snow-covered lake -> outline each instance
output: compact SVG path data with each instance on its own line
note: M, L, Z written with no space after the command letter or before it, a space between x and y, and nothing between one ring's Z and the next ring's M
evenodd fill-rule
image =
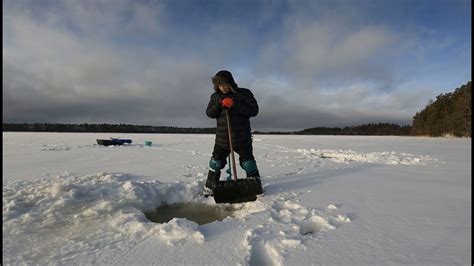
M294 265L337 264L341 265L424 264L457 265L471 263L471 139L456 139L409 137L313 136L280 136L254 135L254 152L262 177L265 194L255 202L239 204L236 216L202 225L180 218L161 224L149 222L143 214L165 203L189 202L215 204L212 198L201 198L214 140L214 135L55 133L21 133L3 132L3 264L66 264L171 265L181 264L204 265ZM105 147L96 144L96 139L111 137L132 138L133 144L125 146ZM154 142L150 147L143 145L145 140ZM239 177L245 173L239 169Z

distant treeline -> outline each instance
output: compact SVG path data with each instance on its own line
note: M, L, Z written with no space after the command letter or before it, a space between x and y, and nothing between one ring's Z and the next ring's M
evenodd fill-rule
M410 135L411 126L407 125L401 126L397 124L385 123L379 123L377 124L371 123L353 127L335 128L328 128L320 127L305 129L301 131L297 132L297 134L310 135Z
M148 126L124 124L63 124L41 123L32 123L34 124L24 123L20 124L14 123L3 123L3 131L34 132L86 132L109 133L184 133L182 134L191 133L195 134L198 133L215 133L215 128L186 128L163 126Z
M423 135L436 137L439 136L443 136L472 137L471 133L472 89L470 80L467 84L462 86L451 93L441 94L437 96L435 101L431 100L429 104L420 112L413 117L413 123L411 131L411 135Z
M29 124L27 123L18 124L14 123L3 123L3 131L32 132L87 132L120 133L176 133L211 134L215 134L215 128L185 128L161 126L146 126L122 124L62 124L40 123ZM410 131L410 126L402 126L394 124L383 123L377 124L370 124L353 127L333 128L320 127L305 129L300 131L288 132L267 132L255 131L254 134L281 134L304 135L408 135Z
M263 132L257 131L253 134L259 134L298 135L410 135L411 126L407 125L401 126L396 124L386 123L380 123L376 124L366 124L358 126L350 127L318 127L305 129L300 131L288 132Z

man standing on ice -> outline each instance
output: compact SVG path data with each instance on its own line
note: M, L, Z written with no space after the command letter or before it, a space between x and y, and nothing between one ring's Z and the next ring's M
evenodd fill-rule
M209 165L209 171L204 190L204 195L211 195L219 180L221 171L226 165L226 159L230 152L227 127L226 113L223 109L228 109L229 113L232 132L232 140L233 148L239 155L239 161L241 166L245 171L248 177L252 177L259 178L260 176L253 153L251 130L249 118L257 116L259 110L257 102L250 90L245 88L238 88L230 71L222 70L212 77L212 81L215 92L211 96L206 112L207 116L217 120L216 136L214 148Z

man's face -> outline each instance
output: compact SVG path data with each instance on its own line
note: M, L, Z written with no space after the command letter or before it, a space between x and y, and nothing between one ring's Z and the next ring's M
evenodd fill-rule
M220 91L224 94L226 94L230 92L231 90L231 85L227 84L219 84L218 87Z

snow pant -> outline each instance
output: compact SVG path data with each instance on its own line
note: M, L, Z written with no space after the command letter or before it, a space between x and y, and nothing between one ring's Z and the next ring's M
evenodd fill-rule
M221 147L215 144L210 164L210 168L207 179L206 186L211 189L214 189L218 182L220 177L221 172L220 169L223 169L227 163L227 158L230 154L230 150ZM255 170L249 171L243 167L243 163L251 161L255 162L253 154L253 148L251 144L250 145L239 147L235 147L234 151L239 155L239 160L240 164L246 171L247 177L260 177L259 171L256 167L256 164L254 164ZM212 164L217 165L213 168Z

